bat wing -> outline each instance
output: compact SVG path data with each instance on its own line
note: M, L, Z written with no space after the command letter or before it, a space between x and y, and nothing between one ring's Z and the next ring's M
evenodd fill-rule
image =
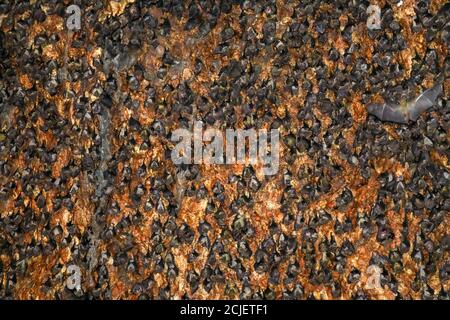
M442 92L442 84L439 82L431 88L425 91L418 97L415 100L408 103L408 113L409 117L412 121L416 121L420 115L431 107L435 104L438 97Z
M384 103L386 104L372 104L368 105L367 109L368 113L373 115L382 121L386 121L404 124L408 124L408 120L407 116L403 113L398 105L393 105Z

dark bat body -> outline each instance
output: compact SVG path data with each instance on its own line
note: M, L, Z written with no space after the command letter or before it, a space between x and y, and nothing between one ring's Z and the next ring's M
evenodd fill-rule
M373 115L382 121L386 121L398 123L406 124L410 121L417 121L420 115L431 107L436 103L438 97L442 92L442 82L440 81L429 89L425 91L415 99L403 105L389 104L390 103L380 104L371 104L367 106L368 113Z

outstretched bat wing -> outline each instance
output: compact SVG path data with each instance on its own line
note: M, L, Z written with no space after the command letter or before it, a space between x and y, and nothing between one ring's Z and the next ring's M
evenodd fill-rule
M409 118L413 121L417 120L421 114L427 110L435 104L438 97L442 92L442 84L439 82L431 88L425 91L418 97L414 100L408 103L408 114Z
M405 124L408 123L408 119L406 115L401 111L399 105L391 105L386 103L384 104L372 104L368 105L367 109L368 113L374 115L382 121L386 121Z

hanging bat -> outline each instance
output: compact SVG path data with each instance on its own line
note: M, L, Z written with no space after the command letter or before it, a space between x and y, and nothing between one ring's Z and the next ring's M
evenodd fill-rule
M420 115L431 107L436 103L438 97L442 92L442 81L438 81L434 86L426 90L415 99L398 104L385 103L383 104L368 104L367 109L368 113L373 115L382 121L386 121L404 124L406 124L410 121L417 121Z

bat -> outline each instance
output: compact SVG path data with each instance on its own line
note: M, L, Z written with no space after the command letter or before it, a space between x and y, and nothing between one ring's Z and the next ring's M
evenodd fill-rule
M415 122L422 113L426 111L436 103L438 97L443 91L442 81L438 81L433 87L424 91L416 98L410 101L398 104L385 103L383 104L368 104L367 109L368 113L376 116L379 120L397 123L406 124L410 121Z

